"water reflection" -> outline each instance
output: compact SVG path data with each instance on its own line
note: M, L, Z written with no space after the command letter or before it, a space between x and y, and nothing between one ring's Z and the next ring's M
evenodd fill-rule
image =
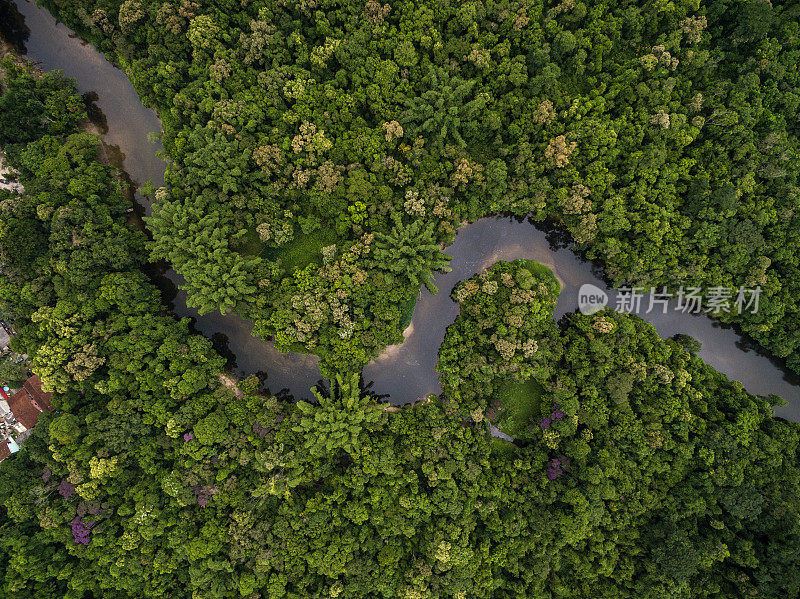
M105 135L108 133L108 127L107 120L105 115L97 104L99 97L98 93L94 91L82 93L82 96L86 109L89 121L95 126L98 134Z
M23 54L27 51L25 43L30 34L30 30L26 27L25 22L23 17L17 9L16 5L8 0L0 0L0 39L6 42L15 53Z
M553 228L537 229L521 219L488 218L463 228L447 252L453 255L452 272L435 277L440 293L435 296L422 289L405 344L390 348L365 368L364 377L373 392L389 396L393 404L402 404L440 390L435 365L446 327L454 321L459 307L448 298L453 285L502 259L531 258L553 269L563 286L555 314L556 319L577 308L577 290L584 282L607 288L599 267L581 260L568 249L572 243L565 232ZM127 181L132 191L147 180L162 186L166 164L157 157L162 144L149 142L150 134L159 134L162 128L154 111L143 106L125 75L46 11L25 0L14 5L0 0L0 31L45 70L62 69L67 76L75 78L79 91L84 94L92 122L104 133L108 160L130 176ZM277 352L272 345L251 337L252 324L235 315L200 314L186 306L186 294L176 288L183 282L177 272L150 267L148 271L178 316L192 318L196 330L209 337L234 370L241 375L256 373L272 392L308 398L310 387L320 382L317 357ZM702 342L701 358L731 378L741 381L749 391L760 394L778 393L792 403L777 410L779 415L800 421L800 388L796 377L787 373L778 362L762 355L751 341L742 339L735 330L703 316L689 315L672 311L667 314L641 315L664 337L686 332ZM150 200L135 192L136 217L150 213Z
M549 267L560 281L562 289L554 314L556 320L577 310L578 289L585 283L593 284L608 293L610 306L617 306L617 291L608 288L597 267L570 251L571 244L558 232L549 227L536 228L532 224L506 217L484 219L460 229L453 244L444 251L453 256L451 273L437 275L435 281L440 293L432 295L425 289L421 290L408 335L402 345L392 347L364 369L364 378L375 382L374 389L379 393L392 393L392 403L407 403L427 394L441 392L437 374L434 370L445 331L458 314L458 305L448 297L455 284L478 273L498 260L533 259ZM763 395L776 394L785 398L791 404L776 410L780 416L800 421L800 390L798 377L786 370L780 361L765 355L751 340L743 338L735 328L702 315L685 314L670 307L666 314L658 312L646 313L646 302L642 302L638 315L652 324L664 339L680 333L691 335L703 344L699 356L719 371L740 382L751 392Z

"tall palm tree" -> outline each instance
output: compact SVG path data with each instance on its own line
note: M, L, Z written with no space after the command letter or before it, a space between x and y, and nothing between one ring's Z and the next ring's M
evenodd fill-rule
M452 257L441 252L433 231L434 223L430 222L426 225L419 219L407 225L403 223L399 215L392 214L394 225L389 234L375 233L374 266L401 278L414 286L424 284L432 294L438 291L433 283L432 272L437 270L447 272L451 270L448 265Z

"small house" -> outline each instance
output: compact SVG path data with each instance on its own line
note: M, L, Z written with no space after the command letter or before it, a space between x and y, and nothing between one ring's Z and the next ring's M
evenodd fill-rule
M35 375L24 382L23 386L11 396L8 402L9 407L17 422L21 423L26 430L34 427L38 421L39 414L45 410L51 411L53 407L49 400L52 398L52 393L43 391L39 377Z

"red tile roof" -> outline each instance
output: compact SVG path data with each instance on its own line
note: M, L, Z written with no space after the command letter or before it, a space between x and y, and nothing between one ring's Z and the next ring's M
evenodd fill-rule
M24 426L29 429L33 427L38 421L39 413L45 410L51 411L53 407L50 401L52 393L46 393L42 390L41 383L38 376L34 375L24 383L22 388L12 395L8 402L11 411L16 419Z
M10 450L6 441L0 441L0 461L1 461L10 456L11 454Z

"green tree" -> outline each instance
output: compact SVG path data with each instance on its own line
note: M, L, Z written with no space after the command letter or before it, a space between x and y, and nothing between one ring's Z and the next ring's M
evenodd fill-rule
M313 456L329 456L342 450L356 457L360 455L364 437L376 428L381 420L382 413L371 397L362 394L359 383L360 375L355 373L347 376L337 375L332 384L330 395L326 397L316 386L312 391L320 405L315 406L306 402L298 402L297 406L300 412L300 423L292 429L303 436L303 447Z
M433 293L437 292L433 282L432 273L438 270L449 272L448 262L453 257L442 253L435 237L432 223L425 225L420 219L405 225L397 214L392 214L394 225L388 234L377 232L375 236L374 259L372 265L399 278L403 282L415 287L423 284Z
M419 95L409 98L407 111L404 116L403 125L412 135L422 135L430 138L441 146L447 141L453 141L462 148L467 145L466 139L472 139L478 130L478 117L488 103L488 95L484 93L474 94L477 80L466 80L459 77L452 77L445 69L432 67L421 83L428 89Z

